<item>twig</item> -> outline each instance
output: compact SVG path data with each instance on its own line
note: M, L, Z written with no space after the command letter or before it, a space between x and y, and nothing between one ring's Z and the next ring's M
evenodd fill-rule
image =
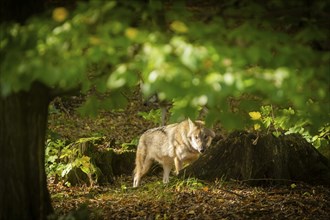
M218 189L220 190L228 193L233 194L241 198L242 199L246 199L247 197L243 195L241 195L230 190L219 188Z
M305 182L296 180L285 179L281 179L265 178L257 178L259 179L254 179L238 180L234 180L237 182L242 182L257 181L276 181L287 182L296 183L305 184Z

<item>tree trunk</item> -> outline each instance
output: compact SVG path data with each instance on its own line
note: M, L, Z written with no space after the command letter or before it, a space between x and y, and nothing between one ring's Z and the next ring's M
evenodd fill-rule
M5 98L0 98L0 219L45 219L53 211L47 186L44 164L45 148L45 137L47 122L49 100L49 89L38 83L34 83L31 87L28 92L23 92L15 93Z

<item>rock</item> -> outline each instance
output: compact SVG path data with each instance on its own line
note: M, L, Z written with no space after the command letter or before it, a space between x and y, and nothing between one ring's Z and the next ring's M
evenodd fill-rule
M303 181L309 183L314 183L330 185L330 168L329 161L317 151L314 147L298 134L283 135L278 138L270 134L263 133L259 134L251 133L240 131L235 131L226 138L219 141L212 147L193 164L181 172L181 175L194 176L198 178L207 180L222 179L229 179L242 180L251 183L260 183L296 181Z
M83 138L69 145L70 153L68 157L63 157L60 162L67 165L71 162L72 167L68 173L64 177L64 181L68 182L72 185L92 185L96 184L100 185L113 183L115 177L124 174L130 174L133 172L135 159L135 150L114 149L106 146L104 138L96 137L98 138Z

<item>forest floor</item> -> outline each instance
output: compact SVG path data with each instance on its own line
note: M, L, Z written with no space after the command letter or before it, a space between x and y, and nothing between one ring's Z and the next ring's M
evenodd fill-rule
M56 215L66 219L102 219L314 219L330 219L330 188L322 186L314 186L299 182L285 182L281 185L255 186L250 186L242 182L225 182L221 180L213 182L205 182L195 179L180 179L172 177L170 183L164 186L161 180L161 173L146 176L142 181L142 185L138 188L132 188L132 177L123 175L115 179L114 184L103 186L75 186L67 187L61 182L55 184L54 179L49 178L48 185ZM143 105L139 99L131 100L127 108L121 111L104 112L93 118L84 118L69 112L70 107L64 106L65 102L59 102L60 106L52 110L49 119L49 135L69 141L73 141L82 137L101 136L106 136L108 141L114 142L117 147L124 143L128 143L137 138L146 130L157 125L140 116L138 112L148 112L152 107Z
M162 176L149 176L144 179L141 188L131 188L132 180L128 175L117 178L114 185L94 187L66 187L60 184L49 183L49 187L55 212L59 215L73 216L77 219L314 219L330 219L330 189L322 186L312 186L301 183L262 187L254 187L239 183L218 181L210 183L202 182L195 179L180 180L174 177L169 184L165 186L160 182Z

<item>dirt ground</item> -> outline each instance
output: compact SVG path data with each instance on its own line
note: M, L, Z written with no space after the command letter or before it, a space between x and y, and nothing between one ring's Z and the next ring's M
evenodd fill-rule
M60 184L52 184L50 179L49 186L53 203L57 215L74 216L78 219L314 219L330 219L330 189L322 186L313 186L302 183L289 183L281 185L264 187L254 187L248 186L243 183L217 181L210 183L202 182L195 179L189 179L183 180L173 177L169 185L165 186L160 182L162 176L149 176L143 179L142 186L137 189L131 187L132 181L130 176L122 176L117 179L114 185L94 187L66 187Z

